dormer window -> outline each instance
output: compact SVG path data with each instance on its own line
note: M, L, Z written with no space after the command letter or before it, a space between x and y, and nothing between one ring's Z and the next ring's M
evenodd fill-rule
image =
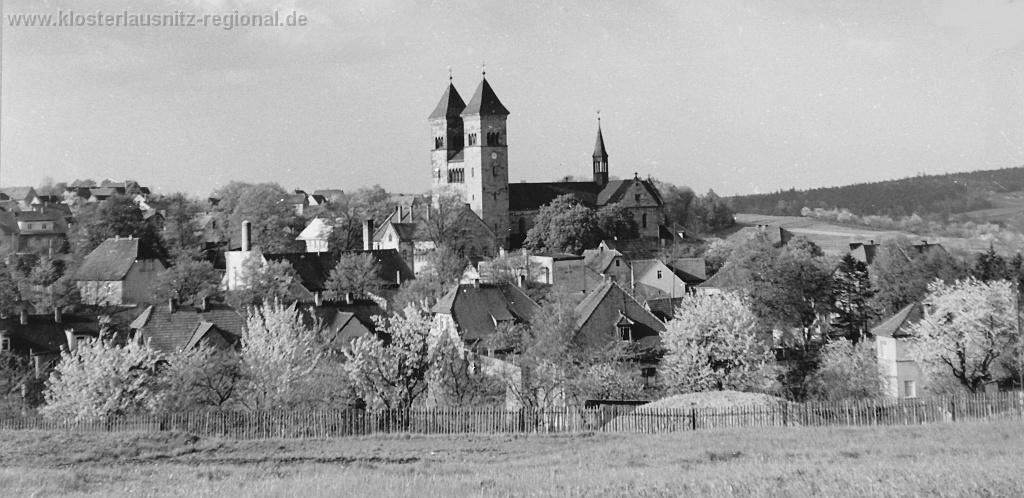
M11 342L10 338L6 335L2 335L0 338L0 351L11 351Z
M631 326L627 325L617 325L620 341L632 342L632 335Z

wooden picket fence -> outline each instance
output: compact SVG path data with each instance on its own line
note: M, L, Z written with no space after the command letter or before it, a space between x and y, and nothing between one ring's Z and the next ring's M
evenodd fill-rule
M1024 420L1024 395L1015 392L973 396L827 403L780 403L772 405L711 408L656 409L642 406L609 406L587 409L565 408L508 411L503 409L425 409L380 411L348 410L268 412L198 412L116 417L100 420L76 421L27 416L0 420L0 430L38 430L78 432L177 431L204 437L219 437L246 440L274 438L329 438L392 433L441 434L492 433L557 433L612 432L661 433L723 428L753 427L913 425L969 421Z

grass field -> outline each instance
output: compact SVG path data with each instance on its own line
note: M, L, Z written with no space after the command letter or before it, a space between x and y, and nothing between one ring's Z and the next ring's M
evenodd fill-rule
M57 432L0 431L0 496L255 496L259 497L384 496L639 496L1024 496L1024 424L1003 422L900 427L802 428L713 430L662 435L592 434L569 436L385 436L328 440L270 440L247 442L195 438L181 433L70 434Z

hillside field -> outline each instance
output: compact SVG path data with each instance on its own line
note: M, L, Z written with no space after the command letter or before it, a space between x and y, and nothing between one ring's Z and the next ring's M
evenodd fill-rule
M849 251L849 243L854 242L866 243L870 241L879 242L897 237L902 235L916 241L926 240L927 242L941 244L948 249L959 249L976 253L988 251L990 242L979 238L963 238L928 236L922 236L902 231L876 229L869 227L838 225L813 218L794 216L780 216L753 214L735 214L736 226L717 235L724 238L744 227L762 225L766 225L782 227L796 235L803 235L817 244L827 253L839 255ZM994 247L998 252L1009 254L1016 252L1018 248L995 242ZM1020 207L1024 211L1024 204Z
M640 435L599 433L568 436L455 435L449 436L398 435L327 440L287 440L239 441L199 439L180 433L71 434L64 432L0 431L0 488L4 497L39 496L167 496L254 497L400 496L417 497L482 496L522 497L533 496L921 496L1024 496L1024 426L1019 421L899 427L802 428L713 430L656 435Z

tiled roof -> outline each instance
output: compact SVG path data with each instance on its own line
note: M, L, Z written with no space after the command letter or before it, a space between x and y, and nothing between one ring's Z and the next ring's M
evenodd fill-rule
M432 310L435 313L450 314L457 325L464 341L469 342L485 339L497 331L496 322L512 321L516 323L529 322L540 307L516 286L507 284L481 284L477 287L472 284L461 284L455 287L438 301Z
M664 321L671 320L674 316L675 311L681 304L684 298L681 297L677 298L666 298L648 299L645 303L646 306L655 316Z
M637 239L607 240L602 240L601 244L607 248L616 250L629 259L647 259L652 257L658 253L661 248L658 239L650 238L639 238Z
M182 350L199 341L205 333L214 330L221 333L223 339L232 344L240 338L245 325L245 319L235 310L229 306L217 304L208 304L206 312L190 307L180 308L171 312L167 305L152 305L130 324L130 328L141 332L143 340L156 350L164 352L173 352Z
M636 178L629 180L611 180L600 193L597 201L598 205L603 206L612 203L617 203L623 200L626 196L630 188L635 184L641 186L655 202L659 206L663 206L664 203L658 190L651 181Z
M0 200L0 211L11 212L16 212L20 211L20 207L17 201L11 200Z
M137 259L161 259L158 255L146 245L134 238L114 238L106 240L102 243L87 256L75 276L76 280L83 281L117 281L122 280Z
M458 118L462 112L466 107L465 103L451 82L443 94L440 100L428 119L449 118Z
M313 191L313 195L317 195L322 196L329 201L333 200L344 195L344 190L340 189L317 189Z
M500 115L505 116L509 115L509 111L504 107L485 78L483 78L476 91L465 108L461 113L462 116L477 115Z
M870 332L873 336L891 337L898 338L911 336L909 329L910 326L923 318L923 308L920 303L915 303L905 307L901 310L878 325L872 328Z
M702 283L696 287L707 289L738 290L745 289L748 283L747 278L742 269L732 263L727 262L719 271Z
M665 266L662 262L652 259L647 259L643 260L634 260L630 263L632 267L633 275L635 279L640 279L648 272L658 267Z
M666 263L677 275L680 279L689 284L698 284L707 280L706 271L706 263L704 258L679 258Z
M597 207L598 194L601 190L600 186L592 182L552 182L548 183L509 183L509 211L529 211L538 210L541 206L549 204L556 198L563 195L572 195L584 205L592 208Z
M90 188L90 196L103 197L107 197L121 193L118 189L109 187Z
M649 310L634 299L616 283L611 281L606 281L583 300L575 309L577 317L577 337L585 334L594 335L588 328L594 327L596 332L600 333L601 329L607 329L611 332L612 323L595 323L592 319L603 306L612 306L618 313L619 319L625 317L637 324L635 333L639 335L637 345L641 351L651 351L661 344L660 333L666 330L665 325ZM605 312L610 311L605 307Z

